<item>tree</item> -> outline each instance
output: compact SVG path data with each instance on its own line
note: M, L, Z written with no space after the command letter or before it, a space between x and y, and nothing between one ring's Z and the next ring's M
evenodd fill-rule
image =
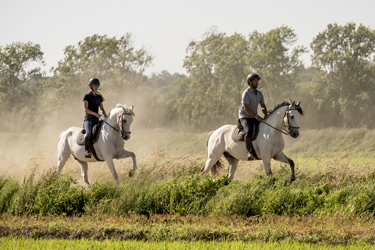
M221 124L228 122L233 122L236 120L241 93L240 93L244 86L244 80L246 76L246 68L245 61L248 50L248 45L246 39L241 35L236 33L232 36L228 36L224 33L220 33L214 28L209 32L204 34L202 41L192 41L187 48L187 55L184 61L184 67L189 74L189 78L183 78L178 81L179 89L174 107L180 118L184 121L189 121L189 123L198 127Z
M257 72L262 78L260 89L261 87L266 98L266 102L275 104L290 97L294 89L295 79L302 64L300 56L307 51L305 47L299 46L293 47L297 40L297 37L293 29L283 26L282 27L271 30L263 34L256 31L252 32L249 37L250 50L248 54L249 56L248 64L250 68L250 72Z
M18 121L22 118L30 121L30 113L38 106L38 100L41 90L41 81L44 77L40 67L37 67L38 64L44 64L43 55L39 44L15 42L4 47L0 46L0 114L2 115L4 123L4 114L9 118L10 113L13 117L17 117Z
M302 47L295 47L290 54L290 48L296 41L296 36L290 28L282 27L263 34L253 31L248 40L240 34L236 33L229 36L214 29L204 34L202 41L193 41L189 44L184 62L184 66L188 73L188 77L179 80L179 90L174 107L181 120L197 127L214 128L221 124L236 122L242 93L248 86L245 80L247 75L252 72L260 73L263 82L261 87L265 94L268 104L282 96L282 100L290 97L290 92L293 88L293 81L302 63L298 58L306 49Z
M314 93L315 99L321 114L328 114L323 118L329 120L331 125L342 125L350 127L363 126L374 126L374 99L375 89L374 85L375 81L374 77L375 67L374 63L375 47L375 31L362 25L357 26L353 23L349 23L344 26L336 24L329 24L327 29L317 35L311 44L313 52L312 63L321 73L316 76L313 80L315 84Z
M76 46L72 45L67 46L64 51L64 60L58 62L58 66L54 69L54 75L53 80L57 89L59 103L62 104L79 96L87 90L87 83L90 78L97 77L102 81L106 83L106 96L114 95L126 89L128 93L137 88L146 79L143 74L145 70L152 62L153 57L144 49L135 49L133 40L131 34L127 33L126 35L122 36L118 39L115 37L110 38L106 35L95 35L88 37L81 41Z

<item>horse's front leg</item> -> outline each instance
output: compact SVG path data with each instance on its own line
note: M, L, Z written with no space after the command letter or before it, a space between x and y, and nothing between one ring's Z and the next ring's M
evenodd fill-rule
M117 184L118 185L119 185L118 176L118 175L115 169L114 163L112 157L104 157L110 171L111 171L112 175L115 180Z
M271 168L270 159L269 157L262 157L264 156L261 157L264 165L265 171L267 176L271 176L272 174Z
M291 183L296 179L295 174L294 165L295 167L294 161L289 158L282 152L281 151L274 159L276 160L284 163L288 163L290 165L291 171L291 176L290 180L286 180L285 182L286 186L288 183Z
M120 154L116 158L118 159L132 157L133 163L133 170L132 168L129 172L129 177L132 177L134 174L137 168L136 157L134 153L126 150L124 149L123 149Z

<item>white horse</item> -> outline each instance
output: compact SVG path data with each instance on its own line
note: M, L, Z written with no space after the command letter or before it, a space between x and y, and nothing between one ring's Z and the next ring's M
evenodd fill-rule
M115 108L112 109L101 125L98 139L94 146L98 158L106 162L111 172L113 177L119 186L118 176L115 169L113 159L118 159L132 157L133 163L133 168L129 172L129 176L132 176L137 168L135 153L124 150L124 140L128 140L130 137L130 126L133 121L134 112L133 111L134 106L128 108L118 103ZM58 144L58 155L57 171L59 174L71 154L81 165L81 175L85 183L89 185L87 172L88 168L88 162L96 162L97 160L93 157L89 158L85 158L84 153L85 153L85 149L83 145L78 145L77 140L78 134L82 132L82 128L76 127L72 127L60 133Z
M278 161L289 164L291 169L291 176L290 180L286 180L286 184L295 181L294 162L283 153L284 141L282 133L287 134L294 138L299 137L299 119L303 112L300 106L300 102L296 104L294 101L286 101L274 107L276 108L259 124L259 133L256 139L253 143L254 148L257 155L263 162L267 176L272 174L270 163L271 158ZM225 125L214 131L209 137L208 142L208 158L201 172L205 174L208 170L213 174L217 174L219 169L222 165L220 158L223 154L229 163L229 169L228 178L233 179L239 160L247 161L247 152L245 143L243 141L235 142L232 138L232 132L236 129L236 125ZM287 133L281 129L286 128Z

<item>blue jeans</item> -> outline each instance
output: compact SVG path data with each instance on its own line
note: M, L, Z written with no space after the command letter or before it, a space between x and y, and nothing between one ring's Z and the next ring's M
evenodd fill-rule
M84 120L83 126L84 126L86 132L85 137L90 139L91 141L92 133L92 129L93 127L97 122L90 120Z

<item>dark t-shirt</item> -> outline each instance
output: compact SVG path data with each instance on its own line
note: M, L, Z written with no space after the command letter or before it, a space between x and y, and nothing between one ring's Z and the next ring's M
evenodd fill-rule
M88 101L88 109L94 112L98 113L100 104L103 102L103 99L101 95L94 95L91 91L85 95L83 99L83 101ZM98 120L98 118L92 115L86 113L85 118L85 120Z

